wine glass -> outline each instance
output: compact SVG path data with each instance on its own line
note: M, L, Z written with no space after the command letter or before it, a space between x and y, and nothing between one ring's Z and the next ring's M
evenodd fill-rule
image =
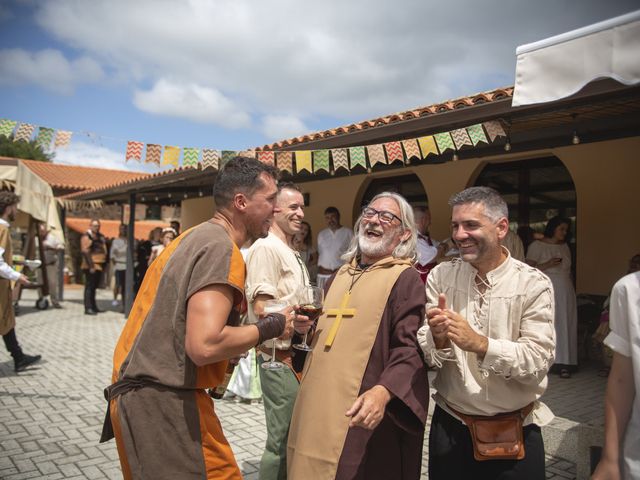
M269 299L265 301L265 302L263 311L265 315L271 313L278 313L285 309L288 305L286 301L278 299ZM265 362L260 366L266 370L276 370L281 368L285 366L284 364L276 360L276 338L272 339L272 355L270 360Z
M315 321L317 320L321 313L323 308L324 292L322 288L315 286L303 286L298 290L297 295L298 303L299 305L296 313L302 315L309 317L310 320ZM312 349L307 343L307 334L306 332L301 343L293 345L293 348L304 351L311 351Z

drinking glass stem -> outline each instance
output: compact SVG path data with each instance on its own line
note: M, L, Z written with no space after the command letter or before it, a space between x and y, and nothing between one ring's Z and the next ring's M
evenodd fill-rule
M275 339L273 340L272 349L272 358L271 362L274 363L277 361L276 358L276 348Z
M302 341L302 344L305 345L307 344L307 337L308 333L309 332L305 333Z

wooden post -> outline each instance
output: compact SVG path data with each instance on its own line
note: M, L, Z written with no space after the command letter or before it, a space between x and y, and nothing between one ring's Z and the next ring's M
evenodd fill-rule
M134 269L135 241L135 219L136 201L135 192L129 196L129 218L127 234L127 259L125 283L124 306L124 312L125 318L128 316L133 304L134 296L134 284L135 280Z

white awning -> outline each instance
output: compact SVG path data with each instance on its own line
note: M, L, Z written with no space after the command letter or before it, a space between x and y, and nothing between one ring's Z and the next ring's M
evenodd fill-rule
M604 78L611 78L625 85L634 85L640 83L640 11L637 11L540 41L518 47L514 95L512 105L517 106L548 102L564 98L575 94L592 81Z

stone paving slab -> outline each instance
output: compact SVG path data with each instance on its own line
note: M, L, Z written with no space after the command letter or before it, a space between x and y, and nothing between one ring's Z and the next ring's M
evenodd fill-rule
M43 362L19 374L14 373L12 360L3 348L0 354L0 478L6 480L37 478L58 479L117 479L121 476L115 443L99 444L98 440L106 406L102 391L110 379L113 348L125 321L122 314L110 305L110 292L98 291L99 307L108 311L95 316L84 316L81 300L82 289L70 288L65 291L64 309L40 311L34 308L35 292L24 291L16 329L19 341L26 352L43 354ZM262 403L246 404L223 399L214 405L246 480L257 480L259 463L266 436ZM595 376L595 372L585 370L569 381L551 377L547 401L555 412L577 421L602 422L602 397L606 380ZM547 456L547 479L575 479L575 465L562 459ZM426 479L427 459L424 455L422 478Z

